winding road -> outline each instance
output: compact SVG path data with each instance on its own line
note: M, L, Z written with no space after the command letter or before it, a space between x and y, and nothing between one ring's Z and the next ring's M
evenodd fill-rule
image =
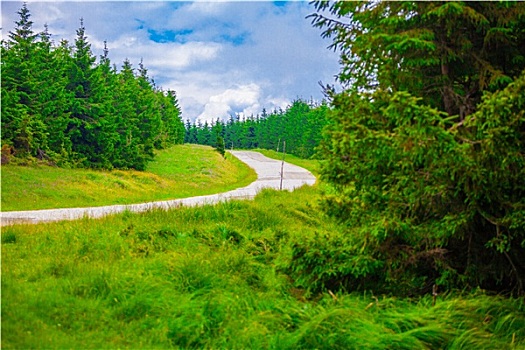
M116 205L96 207L55 209L24 211L2 212L0 218L0 226L12 225L19 223L36 223L80 219L85 217L97 218L126 211L135 212L142 212L154 209L169 209L184 206L193 206L211 204L232 199L251 199L264 188L279 189L281 184L280 175L282 162L266 157L260 153L249 151L228 151L240 160L255 170L257 174L257 180L245 187L222 193L195 197L127 205ZM282 189L293 190L304 185L313 185L316 181L315 176L305 169L285 162L283 169L283 175Z

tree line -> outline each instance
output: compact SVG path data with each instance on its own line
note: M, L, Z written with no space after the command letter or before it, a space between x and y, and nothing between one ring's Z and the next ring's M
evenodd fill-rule
M525 95L525 2L337 2L315 1L316 13L310 17L314 23L341 53L341 69L338 79L347 88L339 94L327 89L330 96L329 122L320 149L324 160L321 172L322 179L331 186L323 202L326 212L348 225L348 235L327 237L297 247L296 258L302 268L320 288L383 291L411 295L439 290L478 288L521 294L525 292ZM321 261L331 261L330 266L322 268ZM304 260L317 254L318 258Z
M250 149L256 148L282 150L286 140L286 152L305 158L315 156L316 149L322 138L322 131L327 122L326 115L329 107L324 103L317 105L298 99L284 110L280 109L269 113L263 109L261 114L243 119L238 115L232 116L226 121L218 119L211 123L199 121L192 123L187 119L186 124L185 142L218 147Z
M25 3L18 12L20 16L15 28L1 44L2 144L2 163L18 159L39 159L60 166L99 168L130 168L142 170L154 156L154 150L184 142L184 124L180 117L180 110L175 92L170 90L164 91L154 84L142 62L135 69L127 58L119 71L109 60L107 45L98 60L93 54L85 33L85 29L82 19L73 46L66 40L61 40L57 46L52 41L47 25L42 33L34 33L29 10Z

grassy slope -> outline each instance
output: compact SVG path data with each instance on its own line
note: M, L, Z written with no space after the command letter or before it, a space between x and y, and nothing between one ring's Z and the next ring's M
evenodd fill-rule
M218 152L209 147L193 145L180 145L159 152L153 162L149 164L146 172L130 171L100 171L80 169L64 169L46 166L18 166L6 165L2 166L2 211L95 206L137 203L149 201L179 198L222 192L247 185L256 179L256 173L244 164L229 154L224 160Z
M285 161L295 165L300 166L308 170L317 176L319 173L319 169L320 165L319 160L313 159L305 159L297 157L291 154L285 154ZM260 149L253 150L259 152L268 157L273 159L282 160L283 156L282 154L272 150Z
M84 219L79 221L7 227L2 229L2 348L213 348L246 349L272 348L283 349L311 348L326 349L525 349L525 301L476 294L464 296L440 295L434 307L430 296L417 300L403 300L373 295L325 294L314 300L304 299L304 291L292 286L293 275L286 276L281 268L286 265L289 245L295 235L310 235L320 230L338 230L337 226L317 210L318 189L307 187L294 192L263 191L254 201L236 201L210 206L135 214L126 213L97 220Z

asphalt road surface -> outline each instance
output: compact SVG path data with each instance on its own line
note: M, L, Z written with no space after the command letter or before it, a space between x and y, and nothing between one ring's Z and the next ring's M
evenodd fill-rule
M135 212L142 212L154 209L168 209L183 206L193 206L217 203L231 199L252 199L260 190L267 188L280 189L281 181L281 161L268 158L257 152L247 151L229 151L236 157L255 170L257 174L257 180L245 187L222 193L188 198L127 205L116 205L96 207L55 209L24 211L2 212L0 226L10 225L20 223L35 223L78 219L86 217L97 218L126 211ZM316 181L315 176L305 169L285 162L283 169L282 189L293 190L304 185L313 185Z

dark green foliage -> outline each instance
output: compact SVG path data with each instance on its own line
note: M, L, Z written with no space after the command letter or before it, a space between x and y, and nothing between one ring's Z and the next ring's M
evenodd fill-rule
M282 150L283 141L286 141L287 152L303 158L309 158L315 155L315 149L319 144L322 137L321 131L327 122L326 117L328 107L324 103L317 106L305 102L301 100L297 100L284 111L275 111L269 115L263 108L262 114L242 120L238 117L232 117L225 123L218 119L211 128L206 121L204 125L187 123L186 128L185 142L215 146L215 134L219 133L224 139L226 148L237 148L250 149L257 148Z
M33 34L29 11L25 3L19 12L20 18L14 31L9 34L9 41L2 41L2 141L6 155L9 148L9 156L3 157L3 161L37 158L60 166L78 166L96 168L125 168L144 169L146 162L152 158L155 150L183 142L184 126L180 118L180 110L174 91L165 92L154 87L147 75L147 70L140 62L138 75L133 70L130 62L126 61L120 73L110 67L107 46L97 65L86 35L82 19L73 47L66 40L54 47L47 29L41 34Z
M522 3L388 2L316 2L319 13L312 16L315 25L325 29L324 36L333 38L333 47L341 50L342 69L339 79L350 87L342 93L327 92L333 99L322 150L325 161L321 173L330 186L324 200L325 211L346 224L348 237L331 237L320 252L321 256L338 256L338 242L343 242L351 259L336 259L331 269L319 267L313 278L331 270L331 275L318 283L320 289L338 282L342 288L371 289L406 295L429 292L434 284L455 288L482 288L520 294L524 292L525 272L524 194L525 182L524 114L525 76L521 71L525 68L524 7ZM299 242L297 252L308 251L310 257L320 243ZM299 255L298 266L312 264ZM322 13L329 9L331 19ZM328 266L322 258L320 266Z
M42 116L32 109L38 106L37 94L41 84L39 75L42 69L41 62L43 55L41 51L45 49L36 43L37 36L32 29L32 21L30 21L30 13L25 3L19 12L20 18L14 31L9 34L10 40L2 46L2 76L2 143L10 145L20 154L36 156L39 149L45 148L46 140L46 134Z
M465 192L465 200L468 205L468 212L472 220L471 224L475 229L474 233L493 254L482 256L478 261L477 268L484 275L489 275L492 280L505 282L510 286L516 286L521 292L525 292L525 262L523 258L525 251L525 84L525 72L505 89L492 94L486 94L476 113L465 120L467 142L465 162L459 164L458 186Z
M508 85L525 67L525 2L432 2L428 1L414 2L410 1L380 2L340 2L316 1L317 14L312 15L314 25L324 29L323 36L333 39L332 48L340 50L342 67L339 79L356 91L366 91L379 88L395 91L408 91L413 95L423 98L424 103L461 118L473 112L480 101L484 90L494 91ZM330 16L325 16L324 11L330 12Z
M225 155L225 146L224 139L221 135L217 136L216 146L215 147L218 152L224 157Z
M525 75L501 91L486 97L477 112L467 117L462 124L455 124L445 114L423 104L416 98L402 92L392 95L378 92L368 97L351 94L338 94L333 101L332 123L326 131L323 153L327 159L322 170L323 179L331 184L333 189L327 193L324 203L327 212L347 222L349 238L344 238L345 253L354 258L348 260L342 259L330 267L347 266L356 258L364 265L337 273L342 286L346 280L360 278L360 285L369 285L373 280L377 289L406 293L426 292L435 283L450 287L481 286L488 289L522 292L525 279L524 243L525 149L523 142L525 119ZM339 244L322 253L336 258ZM302 250L309 251L319 245L303 242Z

